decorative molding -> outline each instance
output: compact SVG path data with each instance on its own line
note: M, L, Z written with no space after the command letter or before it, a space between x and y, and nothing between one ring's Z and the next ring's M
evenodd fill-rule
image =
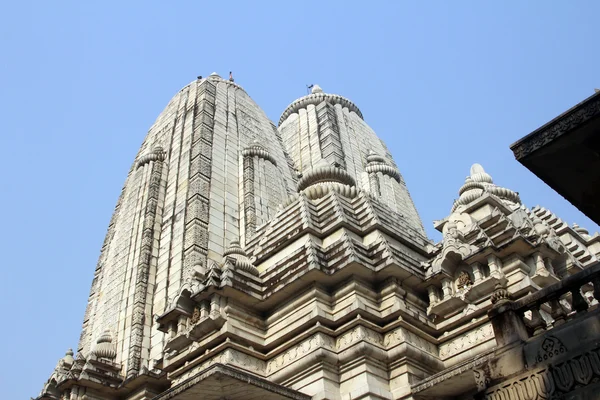
M348 108L350 112L354 112L362 119L364 119L362 114L358 107L351 101L339 95L322 93L314 93L296 100L286 108L279 119L278 126L280 126L291 114L296 113L301 109L305 108L309 105L317 105L324 101L333 104L339 104L344 108Z
M444 343L439 346L439 354L442 360L462 352L475 346L494 338L493 328L491 324L486 324L474 330L472 330L456 338Z
M216 362L215 364L205 369L201 370L186 380L168 390L154 399L159 400L166 400L173 399L195 385L202 384L202 381L208 378L212 375L219 377L226 377L233 378L240 381L266 390L279 395L283 398L295 400L310 400L311 396L295 391L284 386L273 383L252 374L249 374L231 367L226 366Z
M559 364L531 372L495 386L487 391L484 398L488 400L518 400L522 399L521 393L529 393L529 398L536 399L562 398L561 395L571 392L574 388L586 386L591 382L600 378L600 349L596 349ZM551 346L554 350L555 343Z
M140 157L136 164L136 170L143 166L153 161L154 162L160 161L161 162L165 160L166 156L166 152L160 146L156 146L152 152L146 155Z
M334 339L323 333L320 332L313 335L304 341L290 348L267 362L265 373L267 374L271 374L291 364L298 359L308 354L321 348L324 348L332 351L336 349L336 343Z
M275 166L277 166L277 163L274 157L270 154L268 150L257 142L253 142L250 146L246 147L242 152L242 155L249 158L258 157L270 162Z
M332 166L319 166L321 167L316 167L306 172L298 183L298 190L299 192L313 185L320 183L327 183L332 182L350 186L355 186L356 184L353 177L348 172L343 169Z
M543 362L558 356L567 352L567 350L563 343L556 337L552 335L546 337L540 346L536 358L537 362Z

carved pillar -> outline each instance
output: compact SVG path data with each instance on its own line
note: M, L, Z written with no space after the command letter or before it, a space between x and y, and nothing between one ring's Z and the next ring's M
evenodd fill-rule
M429 300L430 304L434 304L438 302L439 300L437 288L434 286L430 286L426 289L428 290Z
M174 321L169 323L168 332L170 338L174 338L176 335L177 329L177 325Z
M221 296L217 294L214 294L211 299L210 308L210 315L213 316L218 316L220 313L220 306Z
M482 266L479 262L476 262L471 265L474 279L474 283L476 283L483 279L484 277L483 273Z
M490 271L490 275L503 275L502 268L502 263L500 259L495 255L491 253L488 257L488 266Z
M177 327L177 331L180 332L181 332L186 329L187 325L187 317L184 315L180 315L178 319Z
M441 280L442 284L443 299L446 299L452 296L453 292L452 287L452 283L450 279L446 278L445 278Z
M555 275L554 267L553 266L552 261L550 258L546 257L545 259L544 257L544 263L546 268L551 274Z
M544 260L540 252L537 252L533 254L533 258L536 269L535 273L541 275L548 275L549 271L547 270L545 265Z

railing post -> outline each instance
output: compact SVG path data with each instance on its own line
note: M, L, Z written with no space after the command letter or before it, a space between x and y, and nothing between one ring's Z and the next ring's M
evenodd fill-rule
M499 347L507 345L514 342L526 340L529 336L526 328L523 322L522 316L517 314L514 309L514 304L511 300L508 292L505 287L505 284L497 283L491 298L493 305L488 314L492 324L496 341Z
M553 299L548 302L551 308L551 315L554 320L553 326L556 327L561 325L565 323L567 315L560 303L559 299Z

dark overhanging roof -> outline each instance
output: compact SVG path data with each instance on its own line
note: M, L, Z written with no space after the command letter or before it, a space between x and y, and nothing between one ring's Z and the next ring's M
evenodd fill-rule
M600 91L583 101L510 146L516 159L595 222L600 225Z

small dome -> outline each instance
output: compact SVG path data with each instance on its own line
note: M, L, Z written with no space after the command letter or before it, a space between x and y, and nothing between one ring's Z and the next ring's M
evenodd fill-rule
M74 356L73 350L69 348L65 354L65 356L60 360L59 364L62 364L65 368L69 368L73 365L74 361L74 359L73 354Z
M117 355L114 347L112 343L112 336L109 330L107 328L100 336L97 340L96 345L92 351L92 354L99 358L115 359Z

